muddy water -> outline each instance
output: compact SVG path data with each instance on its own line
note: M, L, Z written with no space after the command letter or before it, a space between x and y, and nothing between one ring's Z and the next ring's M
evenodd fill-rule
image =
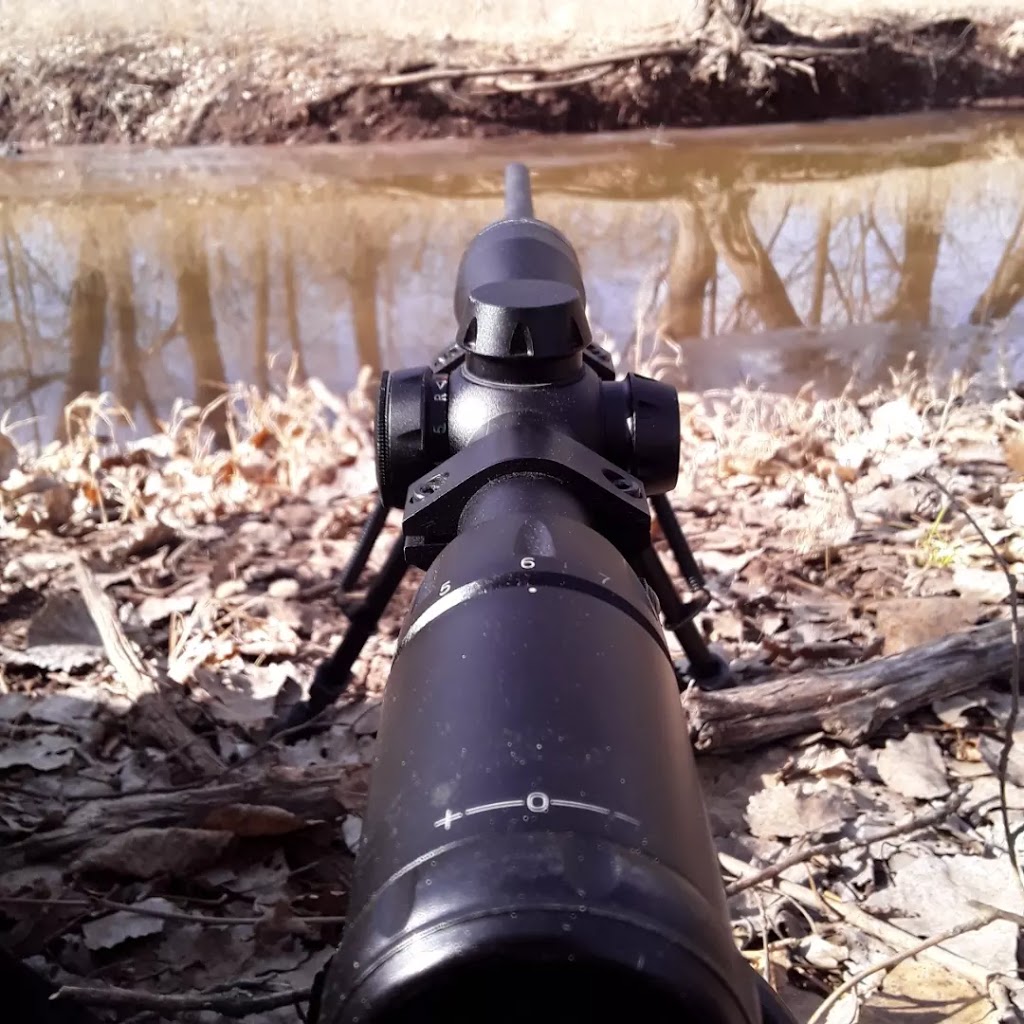
M23 440L46 442L59 432L65 402L81 392L110 392L133 413L139 430L169 418L177 401L207 403L230 381L274 388L291 372L344 390L361 370L422 363L453 338L452 289L460 252L474 233L500 213L501 171L509 159L525 159L534 170L537 212L567 233L582 256L591 321L624 369L640 368L691 389L745 383L792 391L811 382L823 393L872 387L913 355L918 365L940 376L958 371L1013 383L1024 373L1024 119L939 115L792 127L381 147L133 152L86 148L14 157L0 161L0 408Z

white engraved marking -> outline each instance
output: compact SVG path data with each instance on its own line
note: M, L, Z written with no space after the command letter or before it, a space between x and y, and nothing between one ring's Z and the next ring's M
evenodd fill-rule
M610 581L611 577L600 572L601 577L601 581L603 585L607 585Z
M550 802L552 806L561 807L584 810L607 815L612 813L610 809L596 805L577 801L558 799L552 799Z
M442 585L439 591L439 595L442 596L446 595L451 589L451 580L446 580Z
M464 813L460 812L453 812L448 808L444 817L433 824L435 828L443 826L446 831L450 829L452 823L462 818Z
M466 808L465 813L466 816L502 809L524 807L525 801L521 799L513 800L500 801L488 804L475 806L476 807Z
M467 808L462 811L454 811L447 809L444 817L434 822L434 827L450 830L453 823L464 817L500 810L524 808L533 813L546 813L553 807L582 810L618 819L639 828L641 823L638 819L624 813L591 803L565 799L551 798L543 791L531 791L525 799L514 799L494 802Z
M534 813L544 813L548 811L550 803L549 798L547 794L539 791L529 793L526 799L526 805L528 810Z
M534 556L526 556L522 558L520 565L524 569L534 569L536 564Z

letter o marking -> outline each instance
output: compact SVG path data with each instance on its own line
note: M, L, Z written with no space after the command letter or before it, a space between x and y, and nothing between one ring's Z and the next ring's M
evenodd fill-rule
M528 794L526 801L527 809L534 813L544 813L549 810L550 802L547 794L539 791L535 791Z

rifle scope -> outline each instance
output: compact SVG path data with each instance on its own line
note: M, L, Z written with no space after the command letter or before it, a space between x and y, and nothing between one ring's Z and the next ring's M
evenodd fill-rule
M483 229L464 253L454 293L458 341L429 367L393 372L382 378L376 428L378 481L384 504L403 509L404 558L427 571L401 632L384 699L379 744L343 940L319 984L312 1012L322 1024L615 1021L751 1024L792 1019L734 947L720 876L657 598L644 573L652 552L649 499L674 487L679 459L679 401L672 387L634 374L615 381L608 355L591 341L581 270L574 249L560 232L534 217L528 171L515 164L506 173L506 217Z

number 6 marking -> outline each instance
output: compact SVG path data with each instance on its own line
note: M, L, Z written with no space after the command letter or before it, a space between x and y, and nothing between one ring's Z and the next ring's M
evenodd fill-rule
M535 558L531 556L527 556L522 559L520 564L522 569L532 569L536 567Z

